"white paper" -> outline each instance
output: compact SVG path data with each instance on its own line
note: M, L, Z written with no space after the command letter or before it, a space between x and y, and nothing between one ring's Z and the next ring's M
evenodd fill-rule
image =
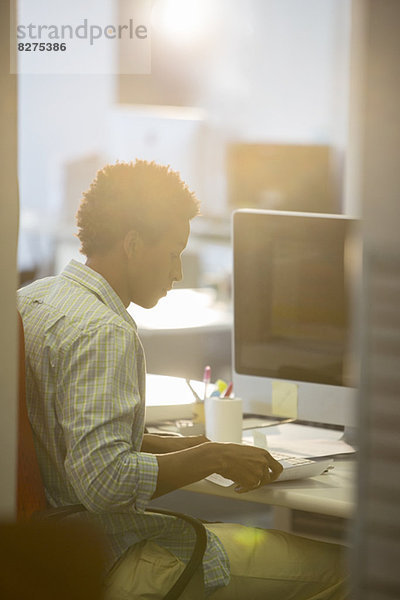
M260 428L256 437L260 438L260 434L264 435L266 439L266 444L255 443L268 448L269 451L274 451L301 457L314 458L326 456L333 456L343 454L354 453L356 449L341 439L344 432L330 429L323 429L316 427L306 426L290 423L282 425L277 425L276 427ZM244 433L244 441L253 445L253 431L249 430Z

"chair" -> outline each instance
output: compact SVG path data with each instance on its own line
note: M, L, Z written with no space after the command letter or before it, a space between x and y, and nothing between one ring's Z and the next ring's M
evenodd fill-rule
M21 522L34 519L43 522L55 521L59 522L67 516L86 510L82 504L53 508L48 506L46 500L33 440L33 436L27 412L25 396L25 349L22 319L18 313L19 339L19 407L18 430L18 461L17 484L17 519ZM165 600L173 600L178 598L186 587L195 571L200 567L206 546L207 540L205 527L198 519L179 513L162 509L147 509L147 512L171 515L181 519L190 524L195 532L196 540L192 555L181 575L165 596Z

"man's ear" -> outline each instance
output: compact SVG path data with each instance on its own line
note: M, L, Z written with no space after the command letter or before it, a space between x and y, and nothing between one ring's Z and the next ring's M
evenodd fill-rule
M139 233L135 230L129 230L125 235L123 242L123 246L125 254L128 258L133 258L138 251L142 243L142 239Z

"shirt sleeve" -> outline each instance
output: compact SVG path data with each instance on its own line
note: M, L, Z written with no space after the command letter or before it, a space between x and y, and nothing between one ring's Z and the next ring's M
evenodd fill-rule
M57 415L64 434L65 452L65 469L70 484L79 499L90 512L116 512L143 511L154 493L157 484L158 464L156 457L152 454L140 452L144 423L144 404L139 383L144 367L143 351L135 331L121 326L106 324L77 338L66 351L61 352L57 364L59 371L57 379L60 383L57 393Z

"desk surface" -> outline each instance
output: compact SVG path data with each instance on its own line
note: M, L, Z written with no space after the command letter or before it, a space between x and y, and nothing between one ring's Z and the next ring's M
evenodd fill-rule
M233 487L222 487L205 480L197 482L183 488L187 491L277 506L327 515L337 517L350 518L353 513L355 502L355 491L356 461L354 453L346 455L339 454L346 451L342 446L348 446L341 440L342 432L330 429L324 429L291 423L286 424L260 428L258 432L264 432L268 439L268 447L271 451L290 452L297 455L296 448L302 450L299 455L310 456L323 456L327 454L338 454L337 458L333 460L334 468L326 473L316 477L271 484L244 494L235 493ZM317 454L315 450L310 452L310 443L320 444L323 440L323 454ZM251 443L252 430L245 430L243 438L245 442ZM180 382L188 393L184 382ZM189 403L188 408L192 410Z
M244 494L238 494L231 488L224 488L205 480L200 481L183 488L188 491L232 498L264 504L272 505L344 518L351 518L354 509L355 487L355 459L347 457L334 459L334 469L320 476L299 480L271 484Z

